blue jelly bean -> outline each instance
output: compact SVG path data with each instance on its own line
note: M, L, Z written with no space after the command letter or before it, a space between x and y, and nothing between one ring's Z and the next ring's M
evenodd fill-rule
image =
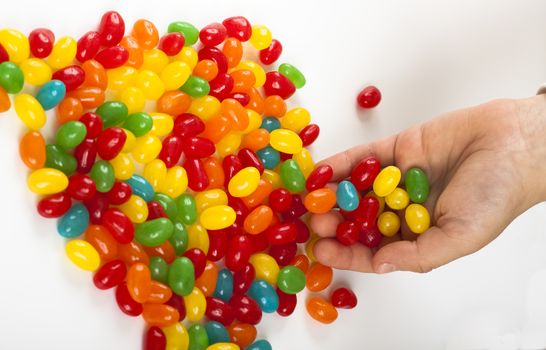
M352 211L356 209L359 205L359 197L358 192L355 186L349 181L344 180L339 183L337 189L336 194L337 202L340 208L346 211Z
M208 338L210 345L217 343L223 343L230 342L230 336L227 330L221 323L215 321L211 321L205 324L205 328Z
M233 275L231 271L227 269L223 269L219 271L217 280L216 287L214 294L214 297L218 298L228 303L233 294Z
M272 347L270 343L266 340L262 339L263 340L258 340L253 343L244 349L247 350L272 350Z
M281 125L279 120L275 117L268 117L264 118L260 127L261 128L265 129L269 132L271 132L274 130L279 129Z
M274 288L270 284L263 280L257 279L251 285L248 291L248 296L256 301L264 313L272 313L276 311L279 305L279 299L277 294Z
M51 80L42 86L38 92L36 98L45 110L49 110L57 106L64 98L66 93L66 89L65 85L62 81L58 80Z
M269 146L267 146L262 149L258 150L256 153L258 157L259 157L263 164L266 169L273 169L279 164L280 160L280 153L276 150Z
M72 206L67 213L58 220L57 225L57 229L59 234L64 237L68 238L72 238L77 237L83 234L86 230L89 224L89 214L87 208L83 204L79 203Z
M129 179L124 181L131 186L133 193L148 202L152 200L154 196L154 189L150 183L143 177L138 175L134 175Z

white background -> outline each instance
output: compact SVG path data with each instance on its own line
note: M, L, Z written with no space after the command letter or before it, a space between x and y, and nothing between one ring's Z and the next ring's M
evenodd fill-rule
M323 131L313 150L316 159L355 145L396 132L446 111L500 97L525 97L533 94L539 84L546 80L546 2L540 1L276 1L83 1L3 0L0 13L0 27L15 27L26 33L36 27L49 27L59 36L68 34L77 37L96 26L103 12L113 8L120 11L129 25L138 18L146 17L163 29L173 20L188 20L199 26L233 15L245 15L254 23L265 23L284 45L282 60L295 64L306 74L308 85L297 94L295 103L307 107ZM301 302L292 318L267 316L259 327L259 336L270 340L275 349L491 349L546 349L546 206L542 204L521 216L492 244L478 253L425 275L403 273L381 276L337 272L338 284L346 283L355 289L360 299L359 307L351 312L342 311L337 322L329 326L320 325L308 318ZM112 292L96 291L91 282L91 275L74 268L64 256L63 241L56 232L55 222L43 219L35 213L35 197L26 190L26 170L18 159L17 146L24 129L11 111L0 117L1 169L0 252L0 349L136 349L140 347L144 324L140 319L131 319L119 313ZM360 89L370 83L376 84L383 92L384 100L373 112L357 111L354 98Z

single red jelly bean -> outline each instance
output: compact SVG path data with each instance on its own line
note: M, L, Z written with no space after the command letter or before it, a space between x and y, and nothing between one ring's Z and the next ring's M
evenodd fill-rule
M228 68L227 58L225 56L222 51L217 48L213 46L206 46L198 51L198 56L199 62L206 59L214 61L218 67L218 73L226 73Z
M203 121L195 115L187 113L184 113L175 118L174 123L172 134L184 138L196 136L201 133L205 130L205 125Z
M115 295L118 306L122 312L130 316L136 317L142 314L143 309L142 304L138 303L139 302L134 301L129 293L126 282L117 286Z
M61 192L59 193L50 195L42 199L38 202L37 207L38 213L42 216L46 218L57 218L63 216L70 208L72 203L71 198L69 194L65 192Z
M292 196L292 204L289 210L285 213L282 215L288 218L298 218L305 214L307 211L303 203L303 200L300 195L294 194Z
M380 245L383 236L377 228L376 226L372 227L362 227L360 234L359 241L366 246L370 248L376 248Z
M252 254L253 254L265 251L269 246L270 244L268 240L267 230L259 234L248 235L249 239L251 240L252 246Z
M101 37L99 33L95 31L89 31L80 38L77 43L77 48L76 59L82 63L88 60L93 59L98 52L101 46Z
M265 171L264 166L262 162L259 157L258 157L254 151L248 148L243 148L238 151L238 156L242 163L243 167L255 167L260 173L261 174Z
M2 63L8 61L9 61L9 55L8 53L2 44L0 44L0 63Z
M234 99L240 103L241 105L246 106L250 101L250 97L247 93L239 92L235 92L231 94L227 97Z
M294 242L290 242L286 244L272 245L269 250L269 255L275 259L279 266L284 266L288 265L297 253L297 245L295 241Z
M354 222L350 221L344 221L339 223L336 229L336 237L338 241L344 245L349 246L354 244L358 241L360 233L360 225Z
M168 169L176 165L179 161L183 151L182 146L182 138L175 135L171 135L166 137L163 141L161 150L158 156L158 158L162 160L165 164Z
M283 49L282 44L278 41L279 40L273 39L269 47L260 51L259 56L261 62L266 65L270 65L277 61L281 54Z
M289 159L292 159L292 154L288 154L283 152L279 152L280 154L280 158L281 162L285 161Z
M102 220L103 213L108 209L110 203L109 202L108 195L105 193L101 193L97 192L94 197L90 199L83 202L89 212L90 220L92 224L101 224Z
M225 176L225 186L227 189L229 182L233 176L239 172L243 167L241 160L238 156L234 155L228 155L223 159L222 164Z
M102 45L109 47L116 45L121 41L125 33L125 25L124 21L122 17L118 12L114 11L109 11L102 16L98 31L100 35Z
M290 316L294 311L297 304L297 298L296 294L288 294L284 292L277 288L276 290L279 300L279 305L277 309L277 312L280 316L285 317Z
M93 278L93 282L98 289L104 290L113 288L121 284L125 279L127 273L127 269L125 263L121 260L113 260L104 264L95 274Z
M159 49L169 56L175 56L181 51L184 46L185 42L185 38L181 33L177 32L172 32L174 33L169 33L164 35L160 40L158 45Z
M126 202L131 196L133 192L131 186L125 182L120 181L116 181L112 187L112 189L107 193L110 204L115 205L120 205Z
M268 240L271 245L284 244L291 243L289 242L294 242L297 236L297 226L293 223L282 223L269 228L267 231Z
M114 239L121 244L126 244L132 241L134 237L134 225L130 220L121 210L114 208L109 208L103 213L102 218L102 225L105 226L112 235Z
M331 297L331 301L332 305L336 307L336 308L349 309L356 307L358 301L356 296L354 292L346 288L338 288L332 293Z
M247 207L242 199L237 197L234 197L228 194L228 205L232 208L233 208L237 216L237 220L243 222L244 220L250 212L250 209Z
M306 181L306 187L308 191L313 191L325 187L328 182L332 179L333 174L333 170L331 166L325 164L317 167L313 170L309 176Z
M290 98L294 93L296 89L293 83L286 77L280 73L275 71L266 73L266 80L263 87L266 96L277 95L284 99Z
M39 58L46 58L51 52L53 48L55 40L54 34L51 30L43 28L39 28L34 30L30 33L28 38L30 46L30 50L33 56Z
M71 65L73 66L68 66L57 71L52 75L52 79L62 81L65 85L66 91L70 91L74 90L83 84L85 77L85 72L81 67L76 65Z
M236 319L240 322L254 325L258 324L261 320L262 316L262 312L259 306L256 301L245 295L234 295L231 299L229 303L232 307L234 311Z
M221 101L229 97L232 90L234 86L234 81L231 75L224 73L218 73L214 79L209 82L210 90L208 94L215 97Z
M355 220L365 227L376 227L376 221L380 205L378 200L374 197L370 196L366 196L360 200L359 206L351 213Z
M201 137L196 136L196 137L183 138L182 143L182 148L185 155L189 158L203 158L211 156L216 150L214 143L208 139Z
M233 293L235 294L242 295L246 293L250 287L250 286L254 280L256 274L253 264L247 263L243 268L239 270L234 272L233 277Z
M219 322L225 326L229 326L233 322L235 318L235 314L231 305L222 300L218 298L211 297L207 297L206 300L207 302L205 315L209 320Z
M196 279L200 277L204 271L205 269L207 259L207 255L200 249L196 248L192 248L188 250L182 255L193 261L192 262L194 267L194 271L195 277Z
M96 141L93 139L86 139L76 147L74 151L74 155L76 159L77 163L77 171L82 174L88 173L92 168L95 162L97 151Z
M129 52L125 47L119 46L113 46L104 49L98 52L95 57L95 60L99 62L106 69L110 69L119 67L126 63L129 57Z
M228 240L227 235L224 230L219 230L211 232L213 230L208 230L209 236L209 249L207 255L207 259L214 262L221 260L225 255L227 250Z
M147 203L148 210L148 214L147 221L153 220L159 218L167 218L168 216L165 211L163 207L159 202L153 200Z
M372 156L370 156L360 161L353 169L351 173L351 181L355 186L358 190L363 191L368 189L372 186L375 179L381 170L381 165L378 159Z
M276 212L280 213L289 210L292 204L292 197L291 193L287 190L282 188L279 188L272 191L269 196L269 207Z
M87 112L80 117L79 121L83 123L86 127L86 139L93 139L99 136L103 129L103 125L102 118L98 114L91 112Z
M242 42L248 41L250 39L252 32L252 28L250 23L245 17L241 16L237 16L233 17L229 17L222 22L226 29L228 37L233 37L237 39Z
M167 341L166 337L164 333L160 328L156 326L151 326L147 331L144 339L144 343L143 350L165 350L166 348Z
M252 252L252 243L250 239L245 235L239 235L234 237L230 240L226 254L225 261L226 267L233 271L237 271L243 268L248 263L250 256Z
M96 186L94 181L88 175L82 174L75 174L69 177L69 183L66 192L74 199L82 201L90 199L95 195L96 191Z
M110 160L116 157L121 151L125 143L127 137L125 133L122 128L113 127L105 129L98 137L97 142L97 148L98 154L102 159L106 160Z
M320 129L318 125L314 124L309 124L300 131L299 135L301 140L304 147L311 145L318 137L320 132Z
M188 186L194 191L199 192L205 190L209 185L209 180L205 170L205 167L200 159L188 158L184 163L184 168L186 169L188 178Z
M310 231L307 225L300 219L291 219L294 224L296 225L297 229L296 243L304 243L308 241L310 237Z
M165 304L170 306L174 308L178 311L179 315L179 321L183 321L185 319L186 315L186 310L184 301L182 297L174 293L173 292L171 297Z
M377 87L373 86L368 86L359 93L357 97L357 102L360 107L368 109L376 107L380 103L381 99L381 92Z
M218 45L224 41L227 36L227 32L226 28L223 24L219 23L212 23L202 28L199 34L200 41L206 46L214 46Z

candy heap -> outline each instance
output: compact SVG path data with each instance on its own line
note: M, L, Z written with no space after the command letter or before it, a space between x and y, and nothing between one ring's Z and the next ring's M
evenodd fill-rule
M255 340L263 312L289 316L295 308L299 291L323 292L332 282L333 270L315 261L312 251L315 240L306 224L307 212L322 213L339 207L347 220L338 227L337 239L346 245L360 242L375 248L383 235L397 234L400 223L397 214L383 210L383 196L392 210L402 210L409 204L408 193L399 187L400 170L391 166L382 170L378 161L370 157L356 167L350 180L340 182L336 193L325 186L332 178L332 169L326 165L316 168L307 147L317 139L320 127L311 123L308 110L298 107L287 110L286 100L306 84L302 72L286 62L267 72L263 69L277 62L283 48L264 25L252 25L243 17L232 17L199 30L188 22L172 22L162 37L152 22L138 19L127 36L122 16L112 11L104 14L97 30L86 33L77 41L69 36L57 39L49 29L35 29L28 37L13 29L0 30L0 112L11 108L11 93L16 113L29 130L20 142L20 157L30 170L28 189L41 196L37 211L46 218L58 218L58 234L68 239L66 254L77 267L94 272L93 282L99 290L113 289L120 310L130 316L142 316L148 325L143 348L149 349L271 350L267 340ZM337 308L354 308L358 301L350 289L338 288L328 298L312 295L306 304L309 314L319 322L330 323L338 317ZM405 178L410 198L416 203L423 203L428 193L428 182L424 186L422 170L412 169ZM412 231L419 233L428 228L426 208L414 203L406 209L406 219ZM40 131L46 121L46 110L55 110L58 127L54 139L47 143ZM243 50L258 50L259 62L243 59ZM306 254L298 253L299 244L306 244ZM374 192L360 197L373 186Z

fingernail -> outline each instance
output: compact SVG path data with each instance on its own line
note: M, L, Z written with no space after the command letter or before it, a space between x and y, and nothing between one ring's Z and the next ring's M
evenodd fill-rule
M396 271L396 267L392 264L388 263L383 263L378 267L377 272L379 274L384 274Z

